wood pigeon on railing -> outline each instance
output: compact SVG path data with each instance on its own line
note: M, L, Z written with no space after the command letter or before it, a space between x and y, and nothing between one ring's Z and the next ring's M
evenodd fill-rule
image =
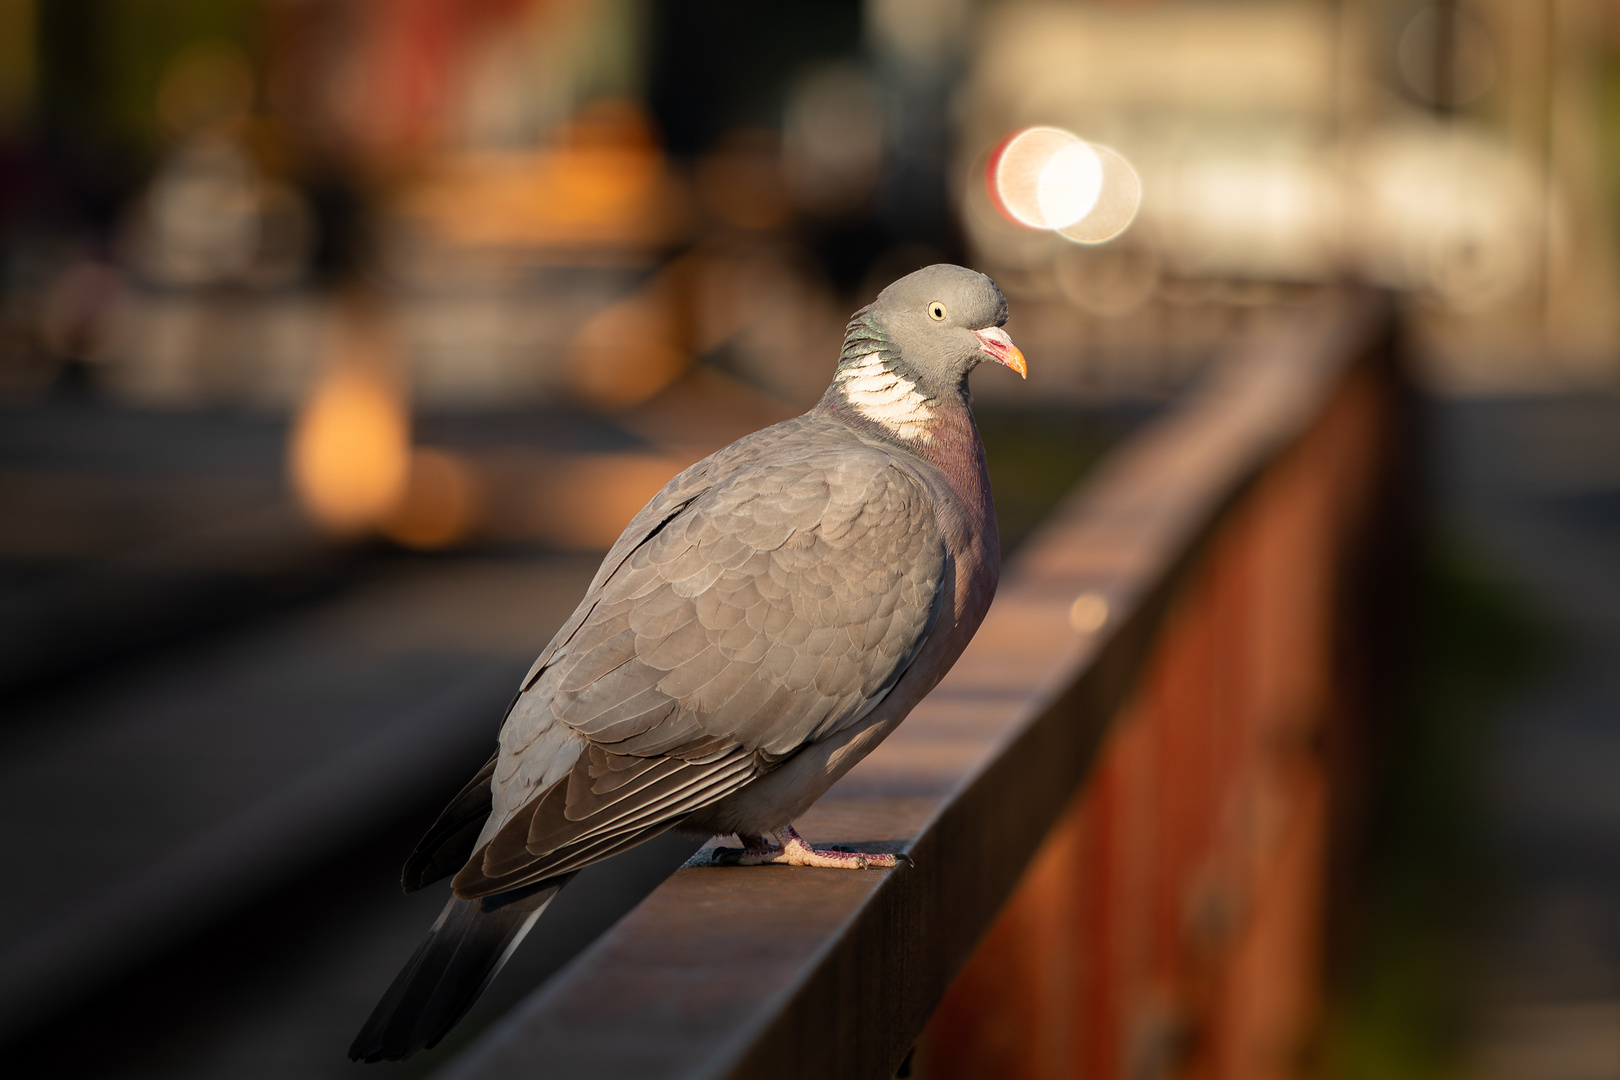
M399 1059L435 1044L462 1018L559 889L579 870L671 828L704 836L737 834L745 846L732 861L826 867L893 867L896 856L813 849L794 830L791 822L896 727L957 659L984 617L999 579L1000 551L983 449L969 406L968 375L986 356L1025 375L1025 360L1004 331L1007 303L992 279L961 267L937 264L897 280L851 319L831 386L810 412L741 439L680 473L639 512L613 546L576 611L536 660L504 721L495 755L452 802L410 856L402 877L409 892L453 873L454 896L350 1046L355 1060Z

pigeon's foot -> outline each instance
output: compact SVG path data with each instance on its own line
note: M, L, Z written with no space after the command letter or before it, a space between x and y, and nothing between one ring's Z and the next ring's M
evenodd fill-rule
M772 864L852 869L883 868L894 867L904 857L891 854L864 853L840 849L814 849L789 824L774 834L778 843L772 843L762 836L742 836L744 849L717 849L716 860L729 864L747 866Z

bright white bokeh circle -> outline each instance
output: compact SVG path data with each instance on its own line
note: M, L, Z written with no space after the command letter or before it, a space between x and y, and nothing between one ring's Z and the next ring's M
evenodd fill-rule
M1073 143L1058 150L1041 169L1037 185L1037 202L1047 229L1061 229L1081 220L1093 209L1101 192L1103 177L1102 163L1095 152L1086 144L1076 139Z
M1131 222L1141 201L1141 185L1132 168L1119 154L1105 147L1095 146L1062 129L1034 126L1007 137L992 154L985 179L993 202L1009 219L1030 228L1054 231L1078 243L1098 243L1119 235Z

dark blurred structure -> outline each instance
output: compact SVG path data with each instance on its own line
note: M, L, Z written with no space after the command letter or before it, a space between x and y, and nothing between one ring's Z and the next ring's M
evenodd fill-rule
M327 1065L429 913L383 888L411 833L487 742L506 691L566 612L603 547L668 475L740 434L802 410L825 388L846 316L890 279L934 260L968 261L1004 285L1034 378L977 384L1005 531L1016 540L1116 436L1201 376L1217 344L1329 282L1368 279L1401 294L1416 373L1434 408L1437 505L1527 599L1505 625L1506 670L1538 649L1513 621L1557 624L1573 650L1580 715L1537 744L1539 705L1487 740L1499 696L1464 697L1454 738L1515 792L1514 761L1541 761L1533 783L1558 789L1568 769L1620 767L1612 728L1620 700L1602 672L1613 649L1614 400L1619 373L1620 7L1609 0L1171 0L1152 2L581 0L0 0L0 803L18 823L4 850L31 882L10 891L0 952L0 1034L37 1075L246 1075L312 1075ZM1406 981L1439 981L1427 1006L1382 990L1407 978L1396 961L1356 976L1329 1028L1328 1068L1366 1076L1463 1060L1492 1076L1542 1075L1538 1046L1589 1045L1580 1076L1620 1076L1606 1032L1618 1009L1612 805L1596 794L1530 842L1582 835L1552 870L1505 843L1529 901L1449 943ZM1100 245L1018 225L996 210L983 178L990 148L1025 125L1058 126L1114 148L1141 179L1141 210L1128 231ZM602 874L468 1026L487 1024L681 858L677 844ZM1461 769L1480 835L1519 837L1518 803ZM1544 929L1569 952L1596 959L1574 983L1515 966ZM1371 937L1407 959L1444 917L1389 928L1369 900ZM1457 886L1386 894L1403 913L1445 909ZM1377 873L1415 873L1457 834L1443 830ZM88 1016L124 1015L105 1046L73 1038ZM1498 663L1411 649L1433 671ZM1490 956L1491 983L1433 973ZM252 855L223 856L230 835L253 835ZM353 901L341 916L321 907L332 889ZM1479 1041L1458 1015L1508 1035ZM1415 633L1446 635L1446 608Z

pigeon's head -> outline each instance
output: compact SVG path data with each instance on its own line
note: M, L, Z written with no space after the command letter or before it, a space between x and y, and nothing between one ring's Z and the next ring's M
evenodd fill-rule
M938 263L901 278L883 290L873 304L856 313L848 326L839 365L828 394L842 399L851 409L906 439L928 439L937 406L952 397L965 398L967 374L987 358L1027 375L1024 357L1001 327L1009 317L1006 301L996 284L987 276L959 266Z
M1027 376L1025 360L1002 328L1008 318L1008 304L994 281L987 276L959 266L938 263L902 277L883 290L869 310L900 354L903 364L930 386L942 390L959 385L968 372L988 358Z

